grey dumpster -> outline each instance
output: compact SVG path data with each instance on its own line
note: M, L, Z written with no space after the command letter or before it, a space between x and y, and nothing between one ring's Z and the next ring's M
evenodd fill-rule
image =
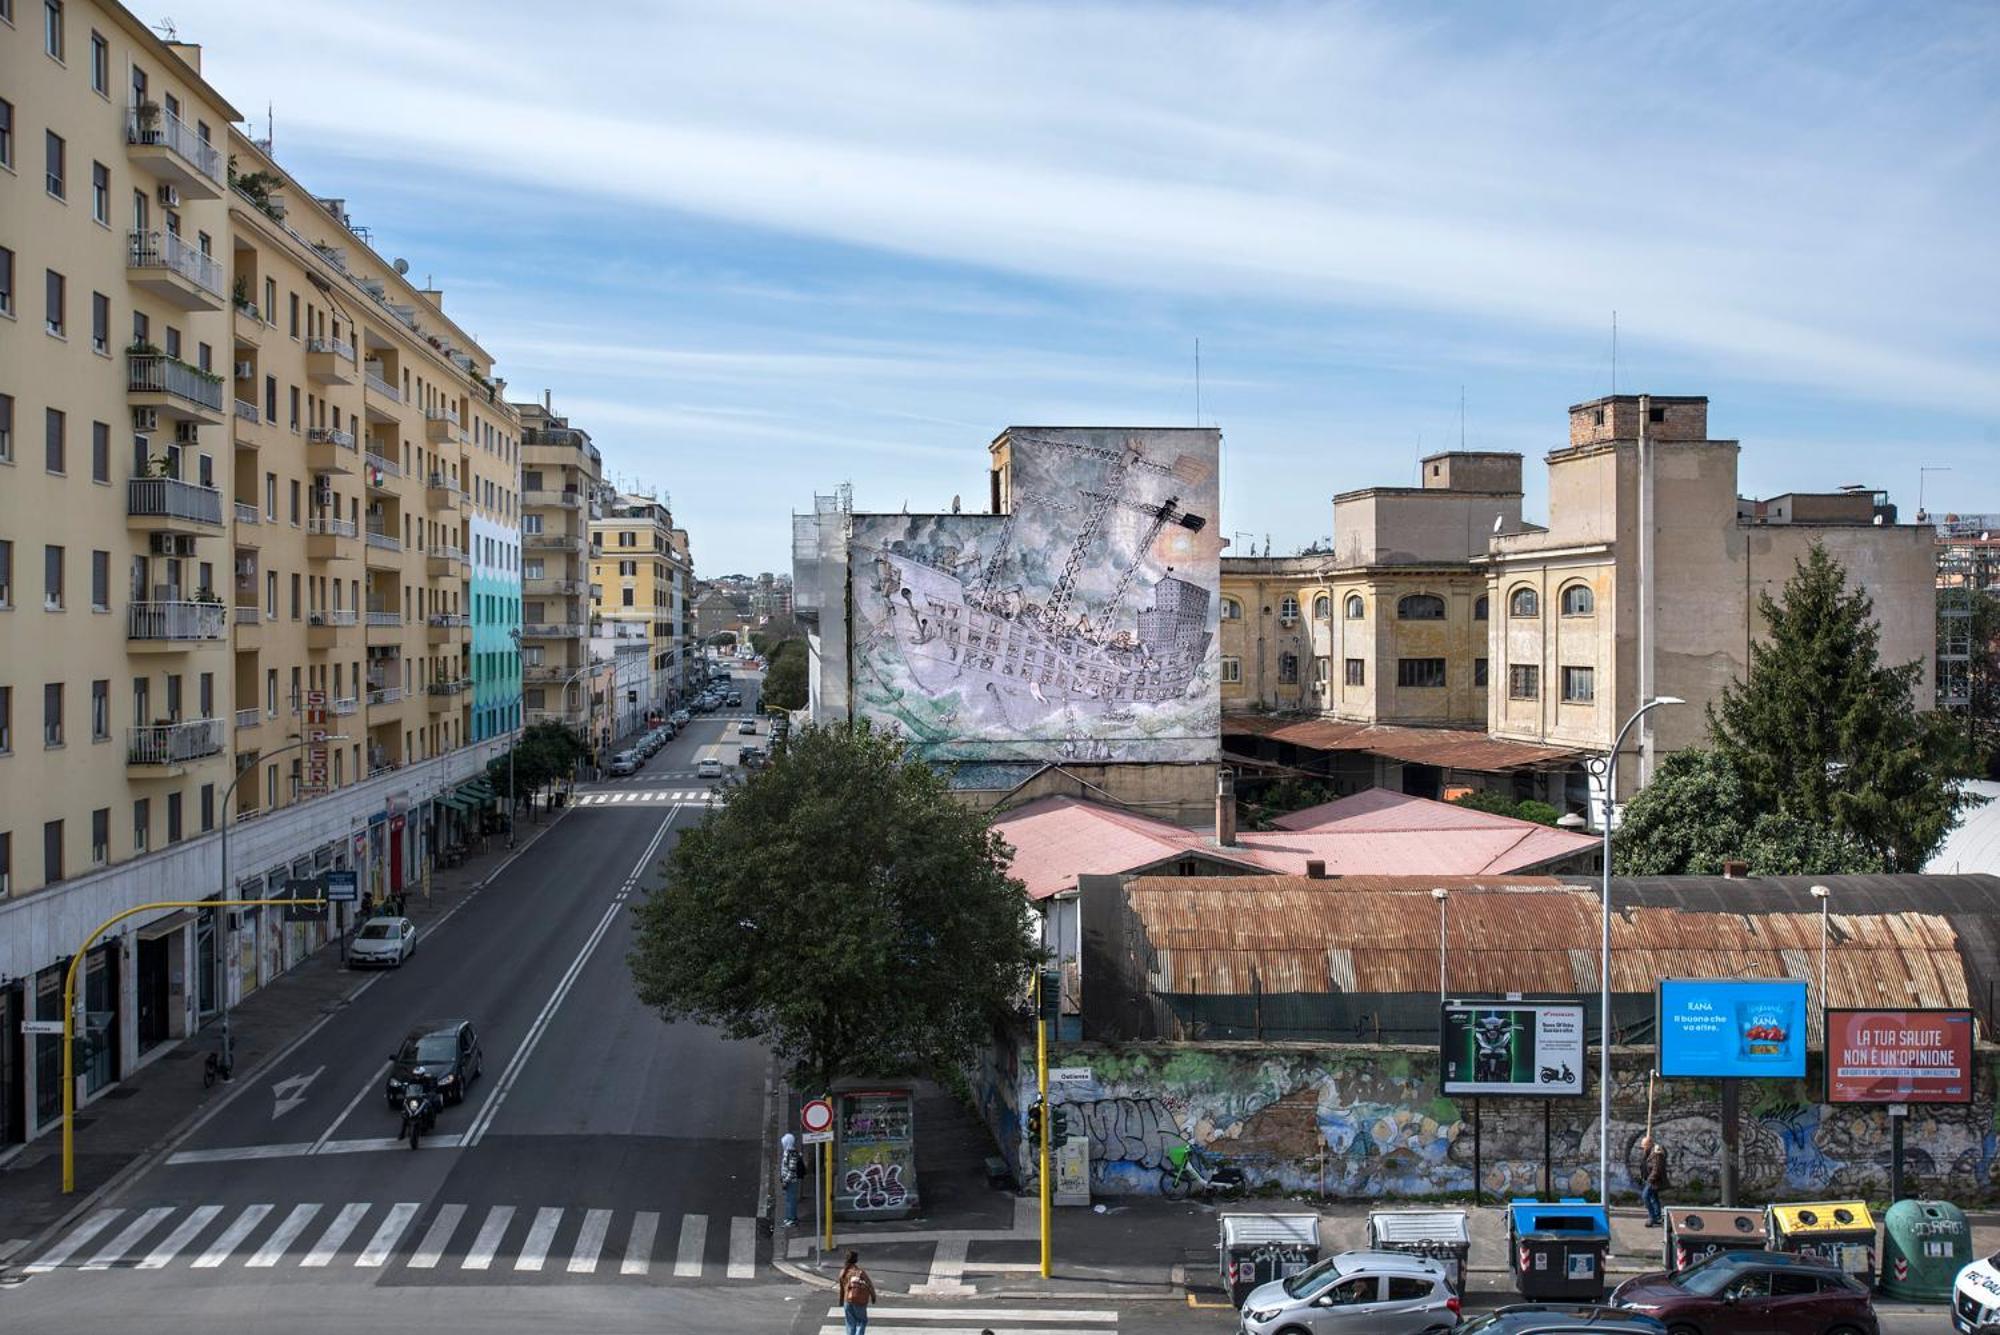
M1287 1278L1315 1263L1320 1251L1319 1218L1318 1214L1227 1213L1220 1215L1220 1249L1222 1278L1233 1305L1240 1305L1247 1294L1260 1285Z
M1671 1206L1665 1209L1663 1264L1670 1273L1684 1270L1720 1251L1762 1250L1766 1245L1764 1213L1758 1209Z
M1518 1198L1508 1205L1510 1258L1518 1290L1525 1298L1600 1301L1605 1293L1604 1259L1610 1243L1608 1215L1604 1206L1575 1198L1563 1198L1555 1203Z
M1368 1219L1368 1239L1370 1248L1437 1259L1445 1264L1449 1283L1455 1292L1463 1293L1466 1261L1469 1250L1468 1212L1460 1209L1379 1209L1370 1211Z

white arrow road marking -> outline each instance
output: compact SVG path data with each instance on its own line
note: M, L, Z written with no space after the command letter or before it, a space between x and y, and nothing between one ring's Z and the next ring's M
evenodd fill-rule
M321 1066L308 1074L295 1075L272 1085L275 1107L272 1115L274 1120L305 1101L305 1091L325 1068Z

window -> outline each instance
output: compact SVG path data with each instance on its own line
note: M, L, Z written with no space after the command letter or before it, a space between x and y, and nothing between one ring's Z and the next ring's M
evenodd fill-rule
M92 292L92 326L91 337L93 350L101 354L109 354L108 329L110 317L110 308L109 299L105 294Z
M1413 594L1400 598L1397 605L1397 615L1400 620L1445 620L1445 602L1440 596L1428 594Z
M636 576L638 563L634 561L622 561L618 562L620 576L627 577Z
M178 793L170 793L167 798L167 826L166 837L169 844L179 842L183 836L182 819L182 796Z
M301 484L296 478L289 481L289 522L294 527L299 527L301 519Z
M1488 685L1489 675L1489 662L1487 658L1482 657L1474 659L1473 668L1473 684L1477 687L1483 688Z
M63 608L64 560L65 551L62 546L48 545L44 547L45 557L45 610L59 611Z
M626 607L631 607L635 605L634 600L634 590L630 588L621 589L622 599L622 605Z
M264 297L260 314L264 323L269 324L275 324L277 312L275 279L265 278L263 291Z
M99 679L92 682L91 708L92 716L92 741L108 740L110 736L109 707L109 679Z
M1509 667L1509 698L1520 700L1533 700L1539 697L1539 667L1532 665L1514 665Z
M1331 601L1329 596L1323 594L1315 597L1313 604L1313 619L1318 620L1330 620L1331 612Z
M13 545L11 540L0 540L0 609L10 608L13 602L11 591Z
M1537 617L1539 613L1538 597L1532 588L1524 586L1514 590L1509 596L1509 616L1523 618Z
M1299 604L1296 596L1286 595L1280 599L1279 610L1279 616L1282 621L1294 621L1298 619L1299 613Z
M94 30L91 34L90 81L92 90L100 94L108 95L109 50L107 40Z
M1562 671L1562 700L1567 703L1592 703L1594 699L1594 669L1589 667L1563 666Z
M1315 657L1314 666L1313 682L1316 688L1323 688L1329 684L1330 678L1330 657Z
M66 280L63 275L53 270L45 270L45 328L48 333L61 337L66 336Z
M92 219L101 224L108 224L109 170L103 163L92 162Z
M1298 654L1288 652L1280 654L1278 669L1278 680L1280 684L1296 684L1298 680L1299 666Z
M92 812L92 865L100 867L109 863L109 843L110 813L109 808L100 808Z
M1581 584L1570 584L1561 591L1561 614L1565 616L1589 616L1594 614L1594 595L1588 586Z
M1392 1302L1401 1301L1411 1301L1428 1297L1433 1292L1430 1280L1409 1276L1393 1276L1388 1277L1387 1299Z
M66 414L54 408L45 409L45 467L48 472L60 475L66 473Z
M201 814L201 828L204 833L215 829L215 784L203 784L200 792Z
M64 139L51 131L45 131L45 189L49 195L59 200L66 199L66 145Z
M1358 594L1349 594L1345 601L1344 610L1346 619L1353 620L1363 619L1365 610L1364 599Z
M1228 684L1240 683L1242 679L1240 658L1225 655L1221 660L1221 682Z
M93 611L106 612L110 611L109 596L109 553L105 551L92 551L91 556L91 606Z
M61 747L64 743L63 714L63 698L64 688L61 683L47 683L44 688L44 745L49 748Z
M0 100L0 167L13 168L13 107L10 101Z
M91 471L92 481L100 483L109 483L110 424L99 422L92 422L92 454Z
M44 881L50 885L63 880L63 821L57 820L44 823Z
M1445 660L1441 658L1403 658L1398 660L1398 686L1410 688L1443 688L1446 684Z
M1665 419L1665 409L1661 406L1649 406L1648 418L1650 423L1663 423Z
M1490 617L1490 597L1482 593L1474 602L1473 616L1475 621L1487 621Z
M11 889L11 834L7 832L0 832L0 897L7 895Z
M143 853L148 850L150 839L150 800L142 798L134 801L133 808L133 840L135 853Z
M1365 686L1365 660L1358 658L1346 658L1344 662L1344 684L1353 687L1360 687Z
M11 727L11 686L0 686L0 754L7 754L12 752Z
M1782 1298L1815 1294L1821 1291L1821 1284L1817 1277L1807 1274L1796 1274L1783 1271L1774 1271L1769 1274L1771 1297Z
M288 323L290 336L297 339L300 334L300 303L298 293L289 293L288 312Z
M15 260L14 251L0 246L0 314L11 316L14 314Z

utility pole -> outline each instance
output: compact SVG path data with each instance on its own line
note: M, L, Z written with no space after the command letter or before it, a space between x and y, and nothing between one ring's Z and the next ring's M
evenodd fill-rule
M1045 996L1047 972L1038 968L1036 985L1038 1114L1041 1126L1039 1141L1039 1186L1040 1276L1046 1280L1052 1273L1051 1211L1052 1197L1050 1145L1053 1137L1053 1119L1049 1116L1047 1040L1049 999Z

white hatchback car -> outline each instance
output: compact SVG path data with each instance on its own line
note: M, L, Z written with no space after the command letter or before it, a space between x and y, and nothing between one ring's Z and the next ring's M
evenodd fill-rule
M350 965L367 965L399 966L413 954L417 934L414 925L406 918L381 916L372 918L362 924L350 945L348 953Z
M1965 1266L1959 1273L1955 1282L1952 1310L1954 1328L1965 1335L1972 1335L1981 1328L2000 1323L2000 1252Z
M710 756L699 761L696 768L696 776L703 779L722 778L724 770L721 761Z

